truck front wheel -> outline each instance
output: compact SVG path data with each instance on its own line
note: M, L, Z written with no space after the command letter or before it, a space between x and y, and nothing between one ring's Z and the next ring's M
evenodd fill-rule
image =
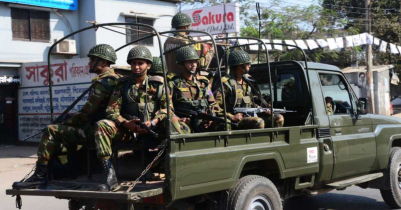
M391 149L391 151L390 158L387 170L385 174L385 177L386 189L381 189L380 191L384 201L388 205L393 208L401 208L401 148L397 147Z
M242 178L238 181L234 188L230 189L228 203L229 210L282 210L282 202L279 194L274 184L268 179L264 177L260 176L253 175L249 175Z

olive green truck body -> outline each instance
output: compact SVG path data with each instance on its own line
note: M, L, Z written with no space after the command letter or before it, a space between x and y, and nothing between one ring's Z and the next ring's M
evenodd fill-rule
M272 79L274 86L274 93L270 93L268 85L262 83L269 77L266 64L253 65L250 73L259 85L261 92L273 95L274 108L284 108L297 112L284 114L285 121L284 127L247 130L239 130L181 135L171 135L165 154L165 171L166 179L160 193L164 198L164 206L196 198L209 197L205 200L212 200L224 204L210 209L237 209L224 203L231 202L229 193L242 177L256 175L269 179L277 189L281 199L304 194L312 195L334 189L342 189L353 184L357 184L362 187L380 188L384 190L390 190L387 178L391 148L401 146L401 119L371 114L363 114L359 101L341 71L335 66L308 62L308 73L303 62L287 61L271 63ZM291 99L284 99L283 94L285 87L284 80L289 77L295 78L296 86ZM326 104L326 97L331 97L334 101L334 114L328 115ZM143 202L144 194L133 200L127 198L128 202ZM23 191L7 190L8 194L26 195ZM76 199L72 194L57 194L61 198ZM93 195L100 192L87 193L88 198L105 198ZM40 195L40 190L32 190L30 195ZM354 182L346 182L352 178Z

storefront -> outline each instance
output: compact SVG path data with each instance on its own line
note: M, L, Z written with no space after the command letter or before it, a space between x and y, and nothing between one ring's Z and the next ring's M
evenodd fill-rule
M0 139L0 145L4 145L15 144L17 141L17 114L18 102L17 97L18 87L21 83L21 79L20 76L8 75L0 75L0 132L2 135Z

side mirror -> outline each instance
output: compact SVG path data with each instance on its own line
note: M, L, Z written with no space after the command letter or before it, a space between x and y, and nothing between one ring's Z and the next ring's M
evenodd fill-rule
M367 105L368 101L367 98L360 98L358 102L357 109L358 114L363 115L368 113L367 109Z

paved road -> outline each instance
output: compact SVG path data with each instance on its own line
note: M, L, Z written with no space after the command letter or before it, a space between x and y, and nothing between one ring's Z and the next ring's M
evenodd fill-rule
M362 189L358 187L351 187L343 191L334 191L313 197L302 197L287 199L284 203L284 210L290 210L294 209L299 210L329 210L333 209L340 210L377 210L390 209L384 202L378 190L370 189ZM32 147L19 147L14 146L10 147L0 147L0 210L10 210L15 209L15 198L5 195L5 190L11 187L12 183L17 180L22 179L31 169L33 167L36 160L36 148ZM23 205L22 209L29 210L68 210L68 204L66 200L61 200L51 197L31 197L23 196L22 201Z
M13 181L20 180L31 170L35 163L36 159L36 147L20 147L12 146L10 147L0 147L0 210L15 210L15 197L5 195L5 190L11 188ZM22 209L27 210L68 210L68 202L65 200L61 200L51 197L32 197L23 196L22 199Z

